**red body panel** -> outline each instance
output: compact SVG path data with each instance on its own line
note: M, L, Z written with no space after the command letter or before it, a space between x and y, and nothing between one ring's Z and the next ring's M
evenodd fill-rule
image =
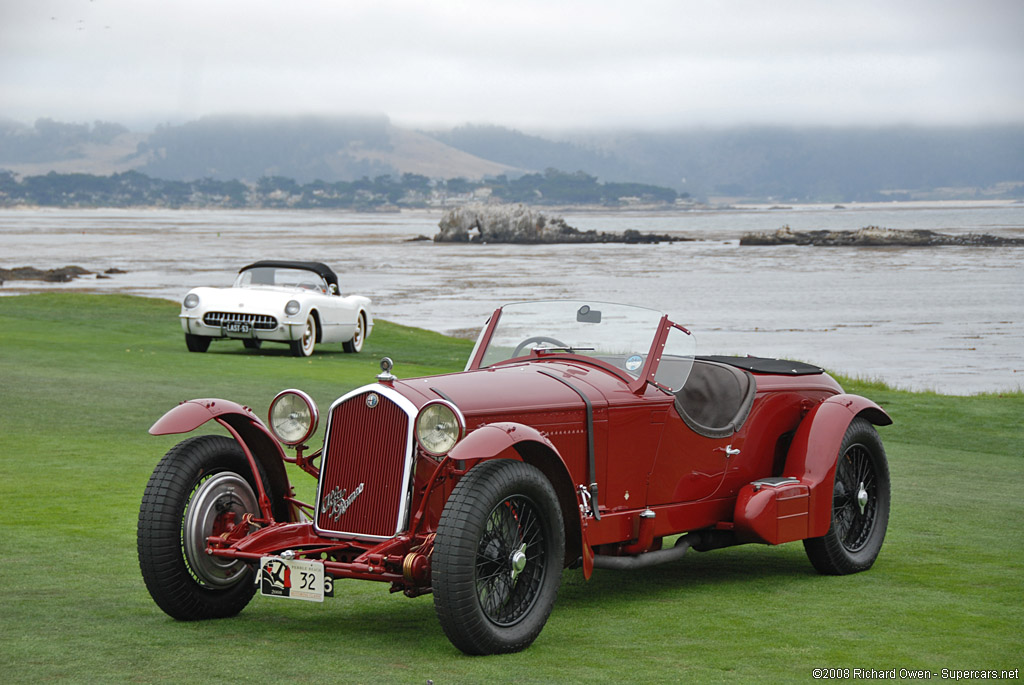
M748 484L741 490L736 503L735 530L741 542L763 542L771 544L781 544L809 537L809 486L794 481L776 486L772 485Z

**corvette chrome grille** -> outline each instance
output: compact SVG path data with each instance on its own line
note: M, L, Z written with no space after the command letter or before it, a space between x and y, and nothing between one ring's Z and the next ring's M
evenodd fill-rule
M203 321L206 325L217 327L232 323L245 323L258 330L274 330L279 326L276 318L272 316L255 314L226 312L208 312L203 316Z
M410 408L403 408L398 402L408 403L400 395L389 399L385 389L376 386L357 390L335 403L331 410L325 439L317 501L316 528L323 533L381 538L390 537L405 529L408 516L408 494L412 475L411 424Z

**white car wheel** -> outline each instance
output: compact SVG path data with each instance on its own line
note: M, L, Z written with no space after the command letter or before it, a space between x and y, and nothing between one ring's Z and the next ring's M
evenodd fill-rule
M361 311L357 317L356 328L352 339L343 343L343 348L345 352L352 353L357 353L361 351L365 337L366 321L365 314Z
M311 313L307 318L301 339L290 342L291 351L294 356L307 357L312 355L316 341L316 323Z

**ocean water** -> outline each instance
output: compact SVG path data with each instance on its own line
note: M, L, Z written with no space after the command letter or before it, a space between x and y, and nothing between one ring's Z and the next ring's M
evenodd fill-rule
M847 375L883 380L898 387L958 394L1018 389L1024 386L1024 247L843 248L739 246L738 239L746 231L772 231L786 224L794 230L853 230L866 226L1024 237L1024 204L956 203L767 207L664 213L612 212L563 212L564 219L581 230L658 232L690 237L693 241L654 245L455 245L409 240L436 232L441 210L377 214L308 211L0 209L0 266L51 268L74 264L95 271L117 268L129 272L104 279L86 277L67 284L9 281L0 287L0 295L53 290L120 292L178 300L194 285L228 286L240 266L258 259L274 258L324 261L338 272L343 291L371 296L376 317L456 335L474 336L494 308L505 302L535 299L574 298L637 304L661 310L696 334L699 353L756 355L804 360Z

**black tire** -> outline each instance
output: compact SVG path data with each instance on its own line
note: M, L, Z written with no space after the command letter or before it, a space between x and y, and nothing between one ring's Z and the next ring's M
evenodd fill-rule
M314 350L317 336L317 326L314 315L312 313L308 315L302 335L299 340L290 342L290 348L293 355L299 357L308 357L312 355Z
M185 340L188 351L200 353L206 352L209 347L212 338L205 336L201 336L185 333Z
M343 342L343 350L347 353L357 353L361 351L365 337L366 325L365 313L361 312L358 315L355 333L350 341Z
M254 572L251 566L239 560L226 560L204 554L205 540L227 511L234 513L236 523L246 511L259 515L257 491L247 459L237 441L223 436L206 435L189 438L170 449L156 467L147 485L140 508L137 536L139 564L146 586L158 607L177 620L197 620L235 616L246 606L255 592Z
M884 541L890 509L890 479L886 456L882 443L874 427L864 418L856 418L847 429L839 451L832 502L832 520L826 536L804 540L805 550L812 564L819 573L831 575L843 575L867 570L875 562Z
M248 339L243 339L243 345L245 349L254 350L258 350L261 348L262 340L253 338Z
M565 546L562 516L555 491L543 474L535 467L515 460L494 460L481 463L459 481L445 505L438 526L432 557L432 584L435 609L444 632L457 648L472 655L517 652L529 646L541 632L554 604L561 578Z

